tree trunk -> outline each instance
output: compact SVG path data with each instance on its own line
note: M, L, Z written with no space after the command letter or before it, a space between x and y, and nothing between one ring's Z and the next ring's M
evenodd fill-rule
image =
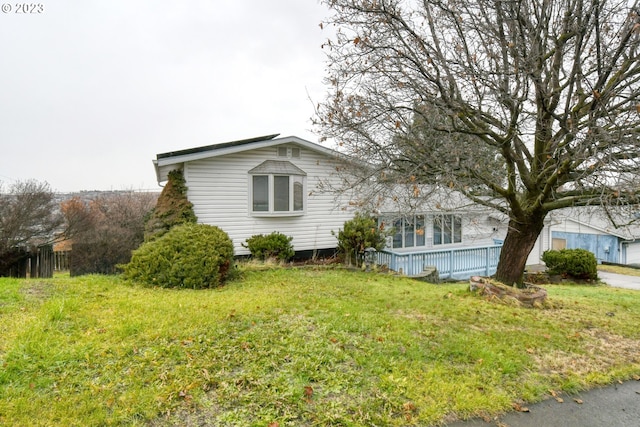
M502 283L509 285L515 284L521 288L523 281L523 276L528 256L533 248L538 237L544 226L544 215L541 218L525 223L516 222L514 219L510 220L509 229L502 248L495 278Z

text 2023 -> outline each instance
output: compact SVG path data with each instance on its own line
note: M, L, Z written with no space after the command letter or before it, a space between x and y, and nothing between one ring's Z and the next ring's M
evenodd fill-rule
M33 3L16 3L14 6L14 13L19 14L27 14L44 13L44 5L40 3L35 4Z

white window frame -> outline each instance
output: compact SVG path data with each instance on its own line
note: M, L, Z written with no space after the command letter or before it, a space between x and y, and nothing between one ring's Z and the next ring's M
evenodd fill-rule
M438 214L433 216L432 227L432 241L434 247L439 247L463 243L463 232L462 217L454 214ZM446 230L445 226L449 223L451 227L450 234L450 241L446 241ZM437 241L437 236L436 227L440 228L440 242ZM440 221L439 225L438 227L438 221Z
M427 219L426 215L419 214L417 215L392 218L390 222L391 227L394 229L394 234L390 236L390 247L394 249L427 248L426 229L427 225L426 221ZM401 241L401 246L396 246L396 242ZM411 245L407 246L409 240L412 240Z
M299 147L283 146L280 146L276 147L276 156L282 158L290 158L288 159L294 158L299 159L301 154L301 150Z
M262 217L263 216L300 216L306 214L307 203L306 190L306 176L289 174L251 174L249 177L249 211L252 216ZM254 177L266 177L268 178L267 194L268 198L268 209L264 211L254 211ZM287 177L289 180L288 199L288 209L276 211L275 193L276 189L275 185L276 177ZM296 184L301 184L302 209L296 210L295 202L296 188Z

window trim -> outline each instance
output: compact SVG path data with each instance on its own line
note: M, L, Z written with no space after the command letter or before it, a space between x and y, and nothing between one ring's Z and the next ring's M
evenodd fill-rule
M427 248L426 230L427 224L427 216L424 214L418 214L414 215L398 217L389 219L395 232L391 236L391 249L398 249ZM413 245L407 247L406 245L408 233L410 233ZM397 240L396 237L401 237L401 246L396 247L395 244ZM400 221L401 227L396 227ZM411 226L409 231L408 225Z
M462 217L451 213L444 213L442 214L437 214L433 215L432 224L432 243L433 247L441 247L463 243L463 234ZM436 242L436 227L438 219L440 222L440 242ZM450 226L449 236L450 240L448 243L445 238L448 235L445 233L448 224ZM447 222L446 219L450 219L447 225Z
M416 250L437 249L464 243L463 232L463 216L452 213L426 213L420 214L399 216L393 215L384 215L380 220L384 227L389 227L394 230L389 236L387 242L387 248L391 250ZM451 242L447 243L441 242L436 244L436 229L438 218L442 221L446 216L451 222ZM407 246L407 241L412 241L413 246ZM411 233L408 240L407 233ZM401 246L396 246L397 243L401 243Z
M277 161L267 160L249 171L248 186L249 190L248 205L249 215L256 217L284 217L301 216L307 214L307 199L306 195L307 181L307 177L305 172L290 162ZM254 195L255 188L254 177L267 177L267 210L255 210ZM288 191L287 195L289 208L288 210L276 210L276 182L279 177L288 177ZM301 209L295 209L301 203L302 205ZM301 199L296 199L296 194L300 195Z

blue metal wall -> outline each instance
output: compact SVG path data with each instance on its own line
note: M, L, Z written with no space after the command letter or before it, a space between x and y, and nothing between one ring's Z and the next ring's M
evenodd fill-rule
M620 263L619 244L619 238L609 235L604 235L580 233L573 233L552 231L552 238L566 239L566 249L585 249L595 254L597 260L600 263L604 261L616 263Z

